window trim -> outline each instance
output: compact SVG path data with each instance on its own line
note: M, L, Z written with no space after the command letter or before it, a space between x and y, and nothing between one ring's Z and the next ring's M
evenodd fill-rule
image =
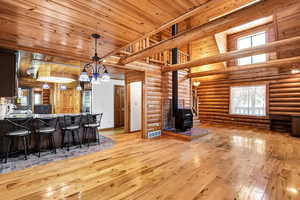
M229 96L228 103L229 101L228 111L228 115L233 117L244 118L248 118L265 119L269 119L269 83L265 82L256 82L258 83L254 83L238 84L233 84L229 86ZM245 87L258 86L262 86L262 85L266 87L266 92L265 96L266 100L266 115L264 116L246 115L232 114L231 113L231 88L234 87Z
M249 48L253 48L253 41L252 39L253 37L262 33L266 34L265 35L266 45L268 42L268 34L267 30L262 30L246 35L236 38L236 50L241 50L243 49L239 49L239 40L244 39L250 37L251 39L251 47ZM251 58L251 64L246 64L249 65L263 63L265 62L253 63L253 56L254 56L256 55L252 55L250 56L243 57L241 58L252 57ZM266 62L269 61L269 54L267 53L263 53L261 54L257 54L260 55L265 54L266 58ZM237 66L245 66L247 65L240 65L239 62L240 58L237 58L235 62Z

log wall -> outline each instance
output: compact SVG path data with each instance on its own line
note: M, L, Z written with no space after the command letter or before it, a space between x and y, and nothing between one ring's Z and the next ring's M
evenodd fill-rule
M201 85L197 89L199 104L199 118L203 122L228 123L238 125L243 125L259 127L268 129L270 126L270 115L274 114L290 116L296 114L300 114L300 75L291 74L291 69L295 66L289 66L289 67L274 69L260 69L245 73L232 73L224 76L220 76L201 78ZM267 98L268 110L268 117L235 116L229 114L230 86L247 85L253 84L266 84L268 87L268 93L269 97ZM300 2L299 4L286 10L278 12L274 16L274 23L266 25L260 28L264 28L269 32L268 36L269 41L276 40L280 40L300 35ZM272 55L270 59L281 58L288 58L300 55L300 48L292 51L278 52ZM279 130L289 131L290 121L285 121L276 125ZM237 38L234 36L230 36L228 42L229 50L234 50L234 44L232 38ZM233 63L231 62L229 66Z

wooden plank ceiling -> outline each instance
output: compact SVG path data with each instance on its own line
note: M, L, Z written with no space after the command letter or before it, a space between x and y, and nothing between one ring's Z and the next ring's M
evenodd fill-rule
M51 55L59 55L67 57L72 57L77 60L85 61L92 53L92 47L90 35L96 32L103 36L101 56L138 38L148 32L200 5L204 4L212 0L174 0L171 4L169 0L67 0L0 0L1 5L0 10L0 46L10 48L33 51ZM225 2L220 2L221 7L216 8L216 10L208 10L207 13L200 13L200 15L215 17L215 13L224 14L228 12L227 5L235 5L239 7L244 3L248 3L253 0L229 0ZM198 17L195 21L199 21Z
M72 78L77 81L83 67L84 63L79 61L61 58L59 57L49 56L41 54L27 52L25 51L20 51L20 62L19 71L22 78L27 78L32 79L32 77L27 74L27 70L32 67L36 68L40 73L46 72L44 71L50 72L52 76L65 77ZM106 66L109 72L112 79L124 80L126 70L115 68L108 66Z
M83 57L92 53L90 51L92 47L90 37L91 34L96 32L103 35L103 48L102 55L133 40L154 29L164 23L186 12L194 7L206 2L208 0L177 0L171 2L167 0L113 0L29 0L13 0L0 0L1 5L0 10L0 46L6 46L11 47L15 46L42 49L50 51L71 52Z

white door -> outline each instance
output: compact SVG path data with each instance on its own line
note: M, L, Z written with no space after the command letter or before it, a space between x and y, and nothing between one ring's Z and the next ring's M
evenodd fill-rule
M132 82L134 83L130 83L130 131L137 131L141 130L142 114L142 82Z

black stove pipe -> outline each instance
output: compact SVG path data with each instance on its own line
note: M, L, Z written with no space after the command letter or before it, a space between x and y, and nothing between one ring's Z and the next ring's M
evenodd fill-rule
M173 71L172 74L172 100L173 116L176 117L176 115L178 108L178 71ZM178 64L178 48L173 48L172 51L172 64ZM172 27L172 36L175 36L178 32L178 24L174 24ZM175 120L176 122L176 119Z

